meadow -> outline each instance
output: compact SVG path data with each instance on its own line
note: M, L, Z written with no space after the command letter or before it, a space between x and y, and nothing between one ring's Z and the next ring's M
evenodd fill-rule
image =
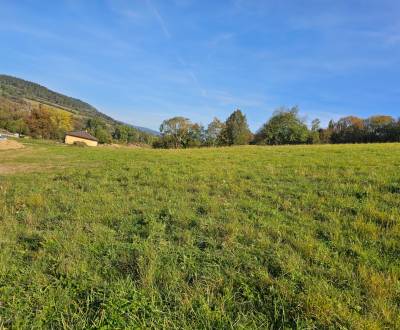
M25 149L0 151L0 329L84 329L164 328L226 329L287 328L310 329L400 329L400 144L328 145L267 147L253 146L180 150L164 150L124 148L83 148L27 139Z

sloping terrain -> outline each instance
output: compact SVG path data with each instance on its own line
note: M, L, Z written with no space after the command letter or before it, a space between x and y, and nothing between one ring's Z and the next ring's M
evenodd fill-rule
M45 87L38 84L21 79L5 75L0 75L0 95L13 101L26 99L35 101L40 103L59 108L78 114L89 117L99 117L114 124L116 121L110 117L100 112L92 106L87 103L77 99L63 95L59 93L50 90Z
M78 99L74 98L52 91L45 87L35 83L7 75L0 75L0 110L10 112L28 111L39 106L52 110L62 111L66 111L74 115L77 120L84 120L90 118L98 118L104 121L109 125L113 125L124 124L99 111L94 107L89 104ZM152 134L159 134L151 129L132 125L128 125L144 132Z

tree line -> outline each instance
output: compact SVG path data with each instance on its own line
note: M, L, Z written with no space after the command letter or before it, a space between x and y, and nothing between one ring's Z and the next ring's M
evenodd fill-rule
M210 123L206 129L201 125L197 123L192 123L189 119L182 117L176 117L166 120L161 124L160 129L161 137L154 142L153 146L159 148L183 148L205 146L238 145L248 144L252 139L253 136L248 126L246 118L240 110L235 110L225 122L221 122L217 117Z
M103 120L99 118L91 118L86 121L85 129L99 140L99 143L108 143L131 144L144 144L151 145L155 141L157 137L149 133L141 131L135 128L128 125L123 124L117 125L109 125Z
M331 120L327 128L320 128L320 119L314 119L309 128L304 119L300 117L298 107L286 108L282 107L275 111L270 119L254 134L250 131L246 117L241 110L235 110L224 122L215 117L206 127L198 123L192 123L188 118L180 117L174 117L163 121L160 127L161 136L152 145L157 148L184 148L208 146L224 146L254 144L259 145L310 144L335 143L358 143L381 142L400 142L400 119L395 119L390 116L380 115L363 119L353 116L343 117L336 122Z
M31 136L37 138L63 140L66 132L73 130L86 130L97 138L100 143L145 144L152 145L156 148L184 148L210 146L224 146L254 144L261 145L341 143L400 142L400 120L386 115L374 116L364 119L353 116L344 117L335 122L331 120L327 128L321 128L319 119L313 119L310 128L299 114L298 107L286 108L280 108L274 112L271 118L254 134L250 131L246 117L241 110L234 111L225 121L215 118L205 127L198 123L192 123L188 118L176 117L165 120L160 127L160 137L144 132L125 124L111 123L100 117L86 117L49 105L34 101L27 101L0 97L0 127L14 133Z

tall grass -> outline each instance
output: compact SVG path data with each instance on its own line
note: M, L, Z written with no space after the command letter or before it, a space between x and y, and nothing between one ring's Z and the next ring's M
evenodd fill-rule
M0 176L0 328L98 328L111 329L134 328L339 328L357 329L400 328L400 144L272 147L244 147L186 150L164 150L89 148L77 148L45 143L31 143L25 150L0 152L0 166L16 169Z

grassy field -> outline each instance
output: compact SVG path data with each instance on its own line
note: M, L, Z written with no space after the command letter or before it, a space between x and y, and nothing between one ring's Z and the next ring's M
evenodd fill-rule
M0 151L0 328L54 328L77 329L88 328L119 329L128 328L271 328L400 329L400 144L272 147L239 147L212 149L173 150L85 148L30 141L23 150Z

